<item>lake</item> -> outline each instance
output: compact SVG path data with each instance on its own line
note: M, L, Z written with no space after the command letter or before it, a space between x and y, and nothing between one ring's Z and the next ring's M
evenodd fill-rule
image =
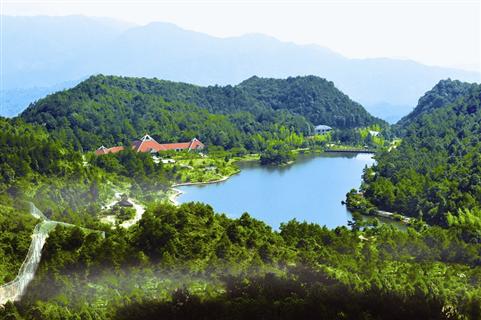
M242 169L240 173L223 182L204 185L195 185L178 187L183 193L177 199L179 203L198 201L210 204L216 212L225 213L230 217L239 217L242 213L247 212L252 216L267 223L277 230L281 222L286 222L295 218L299 221L313 222L332 228L345 225L351 219L351 215L342 203L348 190L360 187L362 172L365 166L371 166L374 162L371 154L324 154L315 156L299 156L295 163L282 167L267 167L251 162L238 163Z

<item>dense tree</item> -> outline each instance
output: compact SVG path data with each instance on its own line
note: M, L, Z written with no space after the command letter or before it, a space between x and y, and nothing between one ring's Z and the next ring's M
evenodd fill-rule
M307 119L314 125L323 124L342 129L361 127L365 127L376 123L381 124L386 124L381 120L373 117L359 104L353 101L334 86L334 83L315 76L295 77L291 77L284 79L261 78L254 76L240 83L238 87L242 89L257 100L276 110L288 110L293 113L304 116Z
M479 210L481 202L481 152L481 86L447 81L442 81L422 98L412 117L407 117L410 121L401 123L405 134L399 147L376 155L377 163L372 169L368 169L364 175L364 195L375 205L383 209L415 217L421 217L428 222L448 226L447 214L457 215L460 209ZM454 90L453 97L448 96ZM437 105L445 101L445 105ZM437 98L440 94L443 98Z
M294 160L294 156L288 145L280 141L276 141L271 143L263 153L261 153L260 160L261 165L277 165L286 164Z
M466 319L481 312L479 300L481 272L479 265L481 244L463 239L463 231L455 229L448 230L437 227L409 228L403 231L387 225L367 227L362 231L343 227L332 229L295 220L282 224L278 232L245 214L236 220L217 214L207 205L192 203L179 206L159 205L150 208L137 226L130 230L119 229L109 232L104 240L97 234L59 226L48 238L40 268L23 301L2 311L1 315L14 314L26 319L48 319L56 317L67 305L70 316L89 315L93 318L110 319L150 319L154 318L193 319L241 319L250 318L281 319L307 318L346 319Z
M83 150L91 150L103 145L126 144L148 132L161 142L168 142L191 139L196 136L209 145L218 145L227 149L243 146L248 149L258 151L266 147L260 140L283 139L283 131L306 136L313 132L313 125L322 123L334 126L340 129L362 127L377 124L386 125L383 121L372 117L359 105L337 90L331 82L315 77L300 77L281 80L252 78L235 87L230 86L222 87L216 86L202 87L181 83L141 78L126 78L100 75L91 77L74 88L48 96L31 105L20 116L27 121L42 124L76 149Z

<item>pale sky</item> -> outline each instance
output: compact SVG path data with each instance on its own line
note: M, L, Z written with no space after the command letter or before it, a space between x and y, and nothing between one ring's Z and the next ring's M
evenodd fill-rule
M281 40L304 44L317 44L331 49L351 58L384 57L411 59L429 65L448 66L480 71L481 67L481 0L444 1L432 0L411 1L413 0L335 1L309 0L305 1L243 0L152 1L74 0L52 1L32 0L28 1L16 0L0 0L2 4L2 15L63 15L80 14L89 16L108 17L140 24L146 24L154 21L171 22L183 28L221 37L237 36L248 33L260 33L276 37Z

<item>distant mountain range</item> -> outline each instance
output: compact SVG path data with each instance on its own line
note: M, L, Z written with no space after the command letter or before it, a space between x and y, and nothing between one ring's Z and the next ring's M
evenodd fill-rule
M435 85L440 79L449 78L470 82L480 82L480 73L444 68L427 66L412 61L380 58L376 59L349 59L328 49L315 45L300 45L281 41L264 35L252 34L229 38L220 38L182 29L172 24L155 22L142 27L112 20L77 16L55 17L8 17L4 18L4 52L2 56L4 88L0 114L12 116L27 107L26 97L34 101L49 92L56 91L61 83L77 81L98 73L126 76L153 77L202 85L234 85L254 75L263 77L282 78L300 75L317 75L334 82L336 86L375 115L393 122L409 112L416 104L418 97Z

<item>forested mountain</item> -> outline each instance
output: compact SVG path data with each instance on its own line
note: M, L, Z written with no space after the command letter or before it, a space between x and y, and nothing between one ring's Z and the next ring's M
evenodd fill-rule
M440 79L449 77L465 81L480 81L480 73L444 68L427 66L412 61L380 58L376 59L350 59L328 49L314 45L299 45L282 41L265 35L252 34L228 38L219 38L181 28L172 24L156 22L143 26L135 26L120 22L81 16L41 17L3 17L5 49L1 57L4 66L2 75L7 95L15 94L17 89L53 86L99 73L138 77L154 77L203 85L233 85L255 74L264 77L284 78L289 76L314 74L331 80L342 90L376 116L387 116L396 120L409 112L419 97ZM10 115L22 111L26 106L21 99L5 97L17 105L11 105ZM38 99L43 96L27 94Z
M420 105L404 124L405 135L399 148L377 155L377 163L372 169L368 169L364 176L364 194L375 205L385 210L398 212L410 216L421 217L429 222L447 225L449 213L455 216L468 216L466 223L475 223L481 216L481 86L443 80L420 100Z
M400 128L406 127L424 114L432 112L439 108L444 106L447 104L452 103L469 92L471 88L477 86L474 84L463 82L456 80L446 79L448 80L442 80L420 98L417 105L413 111L401 119L397 124Z
M58 84L54 86L46 87L17 88L4 90L0 89L0 97L1 101L0 110L0 116L9 117L15 117L24 110L30 104L41 98L45 97L49 94L72 87L79 83L80 79L76 81L71 81Z
M223 87L217 86L203 87L182 83L141 78L128 78L101 75L91 77L74 88L53 94L32 105L20 115L26 121L45 125L47 129L70 143L77 149L93 149L103 144L110 145L125 143L148 132L161 141L189 140L196 136L208 144L213 144L228 148L242 146L252 150L262 149L265 140L282 137L290 132L307 135L312 133L313 125L324 124L340 129L346 129L378 124L385 125L385 122L370 115L359 105L335 88L332 83L317 77L300 77L283 80L252 78L235 87L229 86Z
M455 101L421 114L407 126L404 140L398 148L379 155L377 166L364 172L364 196L381 208L421 217L429 222L450 227L428 226L419 221L402 230L374 219L364 220L354 217L347 227L329 228L294 220L281 224L278 232L245 213L236 220L215 212L208 204L192 203L177 206L151 202L140 221L129 229L103 227L96 217L100 211L99 188L112 188L110 179L120 175L142 193L164 187L151 182L169 183L174 173L160 164L155 164L150 154L127 151L99 157L70 150L69 145L81 147L100 142L127 141L144 130L154 130L163 139L175 139L200 132L215 143L219 135L246 146L260 138L283 137L312 124L309 120L333 102L349 102L345 96L332 97L321 89L330 85L311 77L279 80L251 78L238 87L201 87L155 80L95 76L71 89L50 96L31 106L21 117L39 124L25 123L23 119L0 119L1 172L8 192L0 192L0 252L6 256L0 264L0 276L4 282L13 278L28 245L28 236L34 222L23 215L19 219L13 215L20 198L32 198L37 202L49 201L50 214L63 220L105 231L105 237L77 228L59 226L49 234L39 268L22 301L0 307L0 318L15 319L156 319L241 319L261 317L268 319L436 319L478 319L481 313L480 289L481 215L481 85L476 85ZM20 197L14 179L23 174L32 177L28 196ZM87 208L60 209L56 201L74 196ZM54 184L57 177L62 179L58 193L53 193L40 183L41 177ZM294 101L282 102L283 90L291 90ZM314 89L303 90L312 79ZM9 223L9 219L19 220L18 224ZM244 103L236 105L232 97Z
M333 83L315 76L307 76L305 77L292 77L285 79L268 79L256 77L252 77L242 82L238 87L244 90L257 100L267 105L276 110L285 109L305 117L313 124L325 124L339 128L350 128L369 125L373 123L373 117L359 104L352 101L349 97L338 90Z

